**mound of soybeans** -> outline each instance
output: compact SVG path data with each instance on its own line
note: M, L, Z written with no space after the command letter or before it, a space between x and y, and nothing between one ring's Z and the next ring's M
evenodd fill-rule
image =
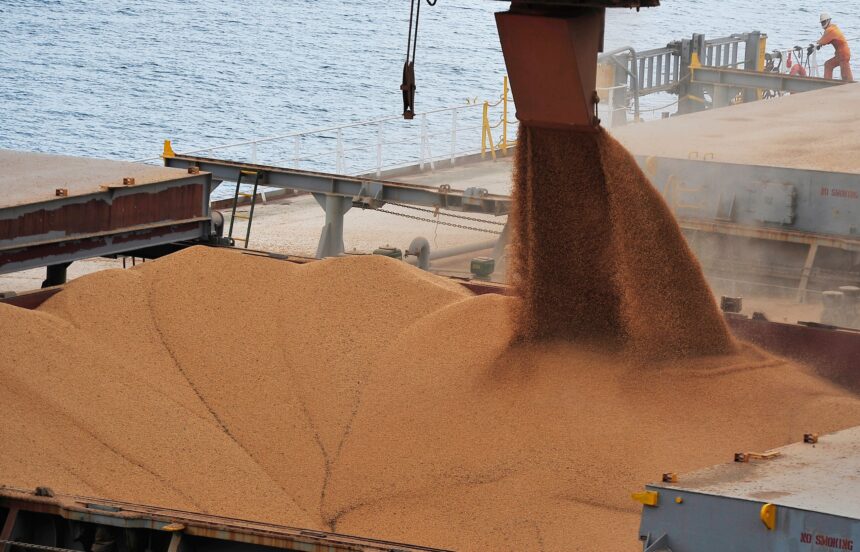
M510 314L518 299L496 295L474 296L453 283L384 257L350 257L302 265L230 251L194 248L133 269L105 271L76 280L34 312L0 304L0 400L5 417L0 429L0 483L20 487L49 486L58 492L97 496L461 550L636 550L639 507L628 495L668 471L681 472L728 460L735 451L759 451L801 439L805 431L827 432L860 423L860 401L799 368L744 345L728 355L645 363L633 354L602 352L570 343L550 342L509 347L514 331Z

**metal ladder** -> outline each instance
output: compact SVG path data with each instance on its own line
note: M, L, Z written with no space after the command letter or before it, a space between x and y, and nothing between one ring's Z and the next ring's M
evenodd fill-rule
M248 248L258 189L263 177L262 173L257 171L245 170L240 170L236 183L236 187L232 207L230 223L228 231L228 238L236 241L240 241L244 242L244 248ZM248 197L248 195L240 192L243 177L254 177L253 191L250 195L251 200L249 214L246 216L241 214L237 215L237 209L239 197ZM247 220L246 234L244 239L238 238L233 238L234 221L238 218Z

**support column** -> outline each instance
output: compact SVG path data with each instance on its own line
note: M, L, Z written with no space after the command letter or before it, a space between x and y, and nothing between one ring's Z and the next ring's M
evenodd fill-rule
M42 282L41 287L44 288L65 284L67 280L67 270L71 263L72 262L67 262L54 265L50 265L46 267L46 279Z
M170 542L168 548L168 552L179 552L182 541L182 532L176 531L172 533Z
M758 31L748 33L745 44L744 71L761 71L759 59L763 60L764 52L761 51L763 47L762 40L762 33ZM751 102L760 99L758 89L744 89L744 102Z
M691 40L685 39L681 41L680 58L680 70L678 92L679 97L678 114L685 114L705 110L702 85L690 84L691 76L690 66L695 53L700 63L704 64L705 36L701 34L694 34Z
M802 272L798 290L797 301L801 303L806 302L807 288L812 269L817 252L818 246L818 242L813 242L810 246Z
M730 89L728 86L714 85L712 94L713 104L713 108L719 108L728 106L730 103Z
M322 229L319 243L316 254L317 258L332 257L342 255L345 249L343 239L343 222L345 213L352 207L351 198L342 196L313 193L314 197L326 213L326 222Z

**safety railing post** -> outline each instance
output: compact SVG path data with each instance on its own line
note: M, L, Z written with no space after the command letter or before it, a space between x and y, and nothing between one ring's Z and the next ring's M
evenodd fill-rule
M615 111L615 95L616 91L614 87L613 87L608 90L608 117L607 128L612 128L613 124L614 117Z
M383 150L383 128L384 122L379 122L377 128L377 136L376 159L376 175L378 179L381 175L382 168Z
M436 168L433 160L432 153L430 146L428 125L427 120L426 113L421 115L421 160L420 169L423 170L425 162L425 158L432 171Z
M455 107L452 111L452 123L450 163L454 165L455 163L457 147L457 119L458 111Z
M503 84L503 117L502 122L503 130L501 147L503 154L507 155L508 139L507 141L508 111L508 92L509 88L508 77L504 75Z
M489 102L485 101L483 104L482 127L481 150L481 157L486 158L487 142L487 135L490 131L489 126L489 120L488 116Z
M496 159L496 148L493 140L492 131L492 127L489 121L489 102L485 101L483 105L482 141L482 148L481 153L483 159L488 148L494 161Z
M252 164L257 164L257 143L256 141L251 143L251 158Z
M344 152L342 134L342 129L338 129L337 132L336 159L336 170L338 174L344 174Z
M299 134L294 137L293 152L293 164L294 168L299 168L301 159L300 156L301 142L301 138Z
M424 134L426 132L425 123L426 119L422 113L419 134L419 170L423 171L425 164Z

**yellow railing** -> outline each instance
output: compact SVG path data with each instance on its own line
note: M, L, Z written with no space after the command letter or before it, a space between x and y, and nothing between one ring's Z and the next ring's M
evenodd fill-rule
M488 101L484 101L483 108L482 139L481 154L484 159L489 151L494 161L496 158L496 152L501 151L503 155L507 155L508 147L515 146L515 141L508 141L508 135L509 111L508 107L509 103L509 85L508 78L506 75L503 80L503 92L499 100L493 104ZM493 125L490 121L490 108L499 106L502 105L502 112L501 119ZM493 135L493 129L500 127L502 128L497 147Z

